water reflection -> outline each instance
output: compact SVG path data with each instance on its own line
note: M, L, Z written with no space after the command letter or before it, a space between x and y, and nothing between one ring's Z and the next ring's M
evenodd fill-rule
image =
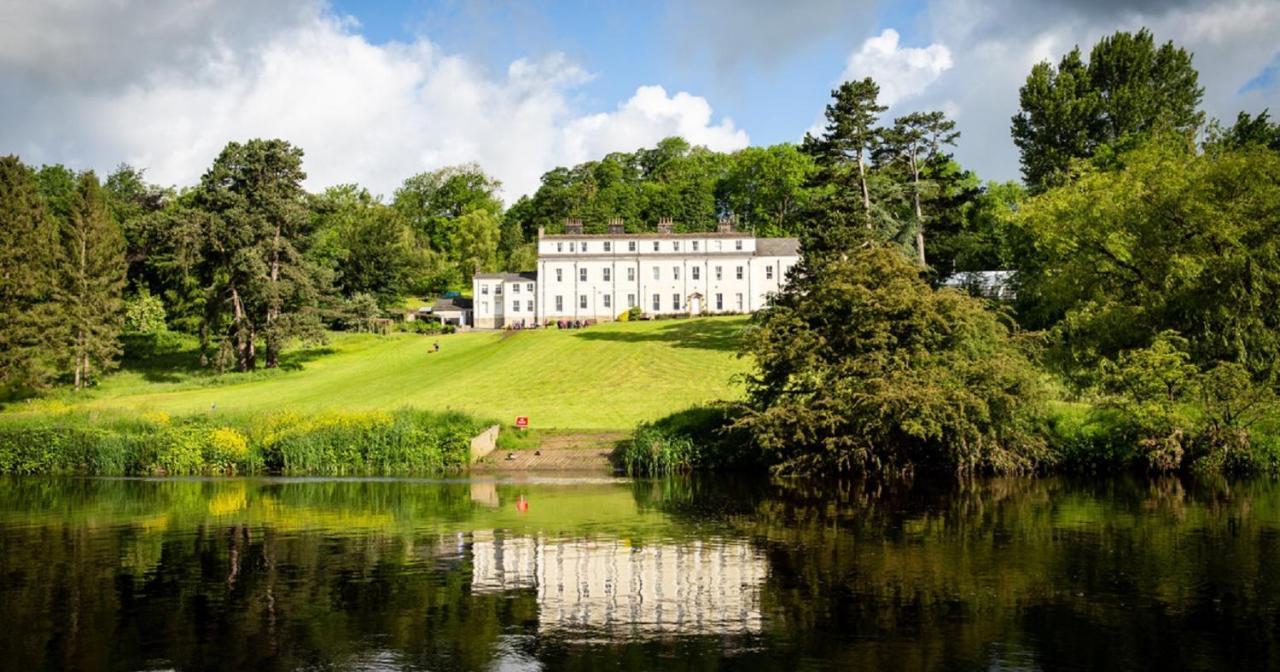
M0 669L702 669L728 667L739 669L1027 670L1274 669L1280 666L1280 488L1273 482L1207 484L1180 480L1062 479L886 484L702 480L511 483L490 481L106 480L0 479Z
M549 539L541 537L506 537L489 530L473 533L472 594L528 588L535 591L539 614L539 631L557 630L594 636L637 636L667 633L737 635L760 632L759 589L768 571L763 554L745 542L716 539L679 544L662 543L637 545L618 539Z

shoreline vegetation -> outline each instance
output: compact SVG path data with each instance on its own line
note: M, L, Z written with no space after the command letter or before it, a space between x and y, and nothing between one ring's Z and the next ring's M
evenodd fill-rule
M491 423L460 413L404 409L389 412L327 411L313 414L279 413L240 416L221 414L173 416L163 412L123 413L86 413L81 411L5 419L0 424L0 473L23 475L166 476L217 475L265 475L325 476L426 474L465 470L470 460L469 440Z

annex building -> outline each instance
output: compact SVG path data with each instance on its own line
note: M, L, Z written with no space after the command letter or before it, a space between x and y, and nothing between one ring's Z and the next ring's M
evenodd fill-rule
M671 219L662 219L653 233L625 233L621 220L610 222L607 233L585 234L580 220L567 220L564 234L537 234L537 270L518 273L476 273L473 282L473 325L482 328L542 325L560 320L612 321L635 306L648 315L686 315L748 313L764 307L770 294L777 291L799 257L799 244L796 238L757 238L754 234L736 231L731 221L721 221L714 232L674 233Z

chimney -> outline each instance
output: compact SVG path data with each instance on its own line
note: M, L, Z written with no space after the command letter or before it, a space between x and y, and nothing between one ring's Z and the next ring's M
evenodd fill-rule
M717 227L717 233L733 233L735 228L734 224L734 220L730 217L724 217L719 220Z
M583 224L581 219L573 218L566 218L564 226L564 233L567 235L579 235L583 234Z
M673 220L669 217L663 217L658 219L657 228L657 232L660 234L669 234L673 232Z
M625 233L625 229L623 219L619 218L610 219L608 223L608 233L614 235L620 235Z

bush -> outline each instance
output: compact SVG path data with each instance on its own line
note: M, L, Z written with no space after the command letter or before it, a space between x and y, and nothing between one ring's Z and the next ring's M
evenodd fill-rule
M124 331L128 333L143 334L156 334L166 330L166 313L163 302L160 297L154 296L144 287L138 294L131 298L126 300Z
M144 475L185 475L239 473L270 473L300 475L333 475L438 473L465 467L469 461L469 439L489 424L463 414L405 410L393 412L346 412L307 417L285 414L219 419L201 416L173 419L158 413L100 419L67 414L0 421L0 473L25 474Z
M729 405L708 405L694 407L672 414L652 423L643 423L637 427L630 442L624 447L620 457L623 468L631 475L662 475L712 469L738 469L760 467L764 459L747 433L733 426L740 413Z

